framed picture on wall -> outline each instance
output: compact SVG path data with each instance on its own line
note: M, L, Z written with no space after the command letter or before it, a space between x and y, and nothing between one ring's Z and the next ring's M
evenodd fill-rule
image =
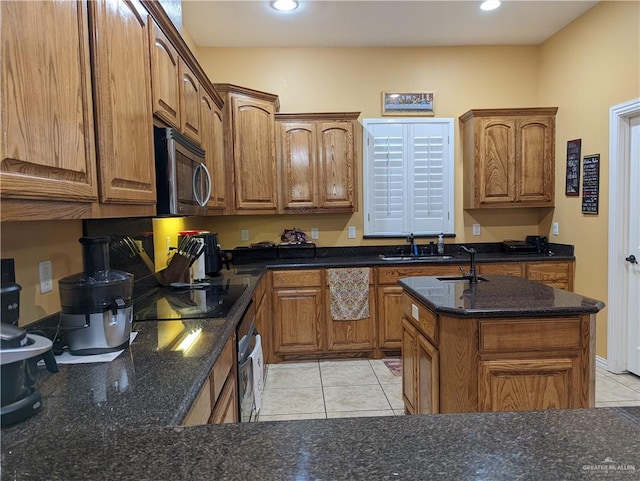
M382 115L415 116L434 116L434 92L382 92Z

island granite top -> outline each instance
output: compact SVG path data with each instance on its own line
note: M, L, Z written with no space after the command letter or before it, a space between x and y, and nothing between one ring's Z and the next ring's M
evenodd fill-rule
M640 408L599 408L591 409L352 418L187 427L146 427L109 429L108 425L93 430L47 431L40 437L16 446L3 447L2 478L14 480L227 480L304 481L441 480L490 480L494 481L533 480L638 480L640 475Z
M475 285L466 280L441 280L446 278L430 276L412 277L402 279L398 282L408 292L435 312L460 317L521 317L547 315L551 316L573 314L595 314L605 306L603 302L560 289L514 276L493 275L484 277Z

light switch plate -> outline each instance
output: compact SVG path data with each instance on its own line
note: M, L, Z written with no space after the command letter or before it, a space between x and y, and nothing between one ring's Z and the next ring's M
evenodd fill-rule
M353 239L357 238L356 237L356 227L354 226L349 226L348 229L348 238Z
M559 235L559 223L557 222L553 222L552 227L552 231L553 235Z
M476 236L480 236L481 228L480 224L473 224L473 235Z
M311 237L313 240L317 240L319 237L319 232L318 228L312 228L311 231Z
M241 240L244 241L248 241L249 239L249 233L248 229L242 229L241 232Z

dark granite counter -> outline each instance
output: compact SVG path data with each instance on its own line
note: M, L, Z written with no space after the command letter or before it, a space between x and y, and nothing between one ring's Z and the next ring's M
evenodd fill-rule
M466 280L440 280L445 278L431 277L427 276L406 278L399 281L401 286L433 311L459 317L505 317L556 316L576 314L595 314L605 306L603 302L560 289L512 276L493 275L483 277L484 281L473 284Z
M601 408L595 409L531 412L433 415L316 420L191 427L111 427L103 425L95 429L44 431L41 436L20 445L7 446L3 439L2 478L14 480L228 480L313 480L317 481L424 480L435 479L443 481L480 480L504 481L523 480L640 480L640 408Z

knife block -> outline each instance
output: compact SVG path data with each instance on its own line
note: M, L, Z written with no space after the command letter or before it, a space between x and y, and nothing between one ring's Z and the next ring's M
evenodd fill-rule
M176 252L171 259L168 266L162 274L162 284L167 286L175 282L189 282L188 268L191 261L188 257Z

